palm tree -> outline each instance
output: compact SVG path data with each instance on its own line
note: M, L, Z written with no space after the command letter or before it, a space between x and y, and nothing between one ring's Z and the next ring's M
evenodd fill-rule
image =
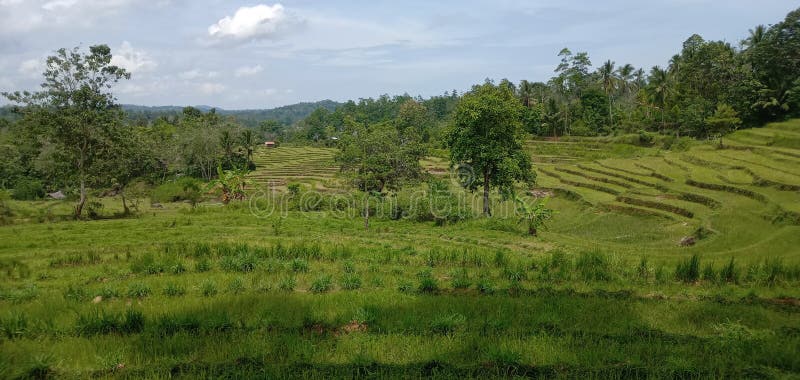
M669 71L658 66L654 66L651 70L649 79L648 96L653 103L660 105L662 117L661 127L663 128L665 123L665 110L668 97L672 90L671 86L672 76Z
M765 36L767 30L764 25L759 25L752 29L749 30L749 36L745 39L741 41L741 44L744 49L748 49L753 47L757 45L758 43L762 42Z
M632 95L638 90L637 85L634 78L634 74L636 70L631 64L625 64L617 69L617 75L619 82L619 89L625 106L626 116L630 116Z
M255 139L255 135L252 130L248 128L243 130L241 137L241 142L246 151L248 163L252 162L252 157L254 149L256 144Z
M519 84L518 90L519 96L522 102L525 107L530 107L530 101L533 95L534 88L532 83L526 80L522 80Z
M613 98L613 93L616 87L618 79L616 76L614 67L615 63L609 60L608 60L598 69L603 88L608 99L610 125L613 129L613 112L612 108Z

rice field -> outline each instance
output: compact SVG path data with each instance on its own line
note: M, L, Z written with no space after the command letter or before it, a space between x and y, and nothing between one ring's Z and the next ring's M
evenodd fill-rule
M358 215L343 216L327 208L260 215L249 203L150 206L144 201L137 218L77 222L30 218L0 228L0 378L453 378L792 378L800 376L800 184L800 149L792 145L800 125L796 122L739 132L725 138L726 149L716 149L713 143L698 143L683 152L618 145L597 140L529 143L539 177L534 194L552 194L548 205L559 212L539 237L530 237L515 217L477 218L445 225L376 215L367 231ZM257 169L251 177L258 184L299 182L323 192L342 189L329 148L281 147L257 152ZM19 210L69 210L67 203L10 203ZM433 174L447 176L446 161L431 157L422 164ZM498 210L510 206L498 196L493 199ZM118 200L106 198L107 212L112 212ZM679 241L691 236L696 244L681 247Z

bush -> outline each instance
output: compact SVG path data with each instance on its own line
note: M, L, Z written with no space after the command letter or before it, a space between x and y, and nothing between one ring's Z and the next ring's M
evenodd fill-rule
M713 267L712 263L707 263L703 268L702 274L702 278L703 280L711 283L715 283L717 280L717 276L716 272Z
M280 290L290 292L294 290L297 285L296 279L292 276L288 276L281 281L278 286Z
M720 275L720 280L730 283L737 283L739 280L739 272L735 264L734 258L731 258L728 264L721 270Z
M244 291L245 290L244 281L240 278L235 278L230 282L228 286L228 290L229 292L234 294L238 294Z
M151 294L151 290L146 284L140 283L134 283L129 286L127 294L129 297L136 298L143 298L148 296Z
M217 294L218 292L217 288L216 283L210 280L205 280L201 285L201 291L202 295L207 297L211 297Z
M471 283L467 270L462 268L453 273L451 277L452 277L451 284L454 289L466 289L470 287Z
M678 264L676 268L675 275L676 279L686 283L693 283L697 281L700 277L699 261L699 257L695 254L689 259L684 260Z
M430 327L432 333L438 334L449 335L455 332L466 323L466 318L464 315L457 313L442 315L433 320Z
M175 297L184 295L186 291L184 287L180 285L173 283L168 283L164 289L163 294L169 297Z
M424 270L418 274L419 284L418 289L420 292L427 293L435 292L439 289L437 280L432 274L431 270Z
M291 261L291 270L296 273L301 272L308 272L309 268L309 263L305 260L300 258L296 258Z
M331 275L321 275L315 279L312 284L310 290L315 293L322 293L331 290L333 283Z
M342 278L340 282L340 287L345 290L355 290L360 288L362 284L362 280L358 275L354 274L345 274Z
M638 136L638 143L639 145L647 147L652 146L655 138L652 134L644 130L640 130Z
M593 251L591 252L583 252L578 258L576 262L576 268L581 279L588 282L591 281L608 281L612 279L612 270L610 261L608 257L600 252Z
M35 200L43 198L45 194L44 186L40 181L33 179L22 179L17 182L13 190L11 197L16 200Z
M211 268L211 264L209 260L205 258L203 258L196 262L195 267L196 272L206 272L210 270Z
M151 194L151 201L160 203L173 202L188 201L195 205L199 201L202 194L203 183L199 180L189 177L183 177L177 180L164 183L154 188Z

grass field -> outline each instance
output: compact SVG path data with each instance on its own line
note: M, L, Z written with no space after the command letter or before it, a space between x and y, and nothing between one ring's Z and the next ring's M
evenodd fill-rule
M246 203L189 205L176 203L157 209L143 203L139 217L78 222L29 217L0 228L0 378L152 378L419 377L452 378L521 377L635 378L795 378L800 376L800 192L800 149L794 145L800 124L795 122L738 132L725 139L726 149L717 149L710 143L698 143L684 151L667 151L589 140L529 143L538 172L537 192L553 193L549 206L559 212L539 238L528 237L515 218L478 218L438 227L434 223L376 217L367 232L360 217L342 217L329 211L289 211L260 218ZM332 191L339 185L329 149L281 147L257 152L256 187L272 182L301 182L309 189ZM57 202L10 202L11 207L29 215L69 213L69 204ZM446 162L432 157L422 164L433 174L446 175ZM108 215L119 208L118 200L103 199ZM677 244L685 236L695 236L697 243L687 248Z

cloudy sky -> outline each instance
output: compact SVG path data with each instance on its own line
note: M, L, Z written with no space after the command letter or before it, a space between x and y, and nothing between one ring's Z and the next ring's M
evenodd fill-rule
M556 65L560 48L588 52L595 66L608 59L645 68L666 62L692 33L737 43L753 25L775 23L798 4L795 0L667 0L657 1L473 0L337 1L283 0L279 3L203 0L0 0L0 90L35 89L41 81L44 57L61 47L87 46L104 42L112 48L116 63L127 68L134 76L115 90L121 102L148 105L211 105L231 109L272 107L304 101L343 100L377 96L384 93L430 96L452 89L464 90L486 78L547 80Z

